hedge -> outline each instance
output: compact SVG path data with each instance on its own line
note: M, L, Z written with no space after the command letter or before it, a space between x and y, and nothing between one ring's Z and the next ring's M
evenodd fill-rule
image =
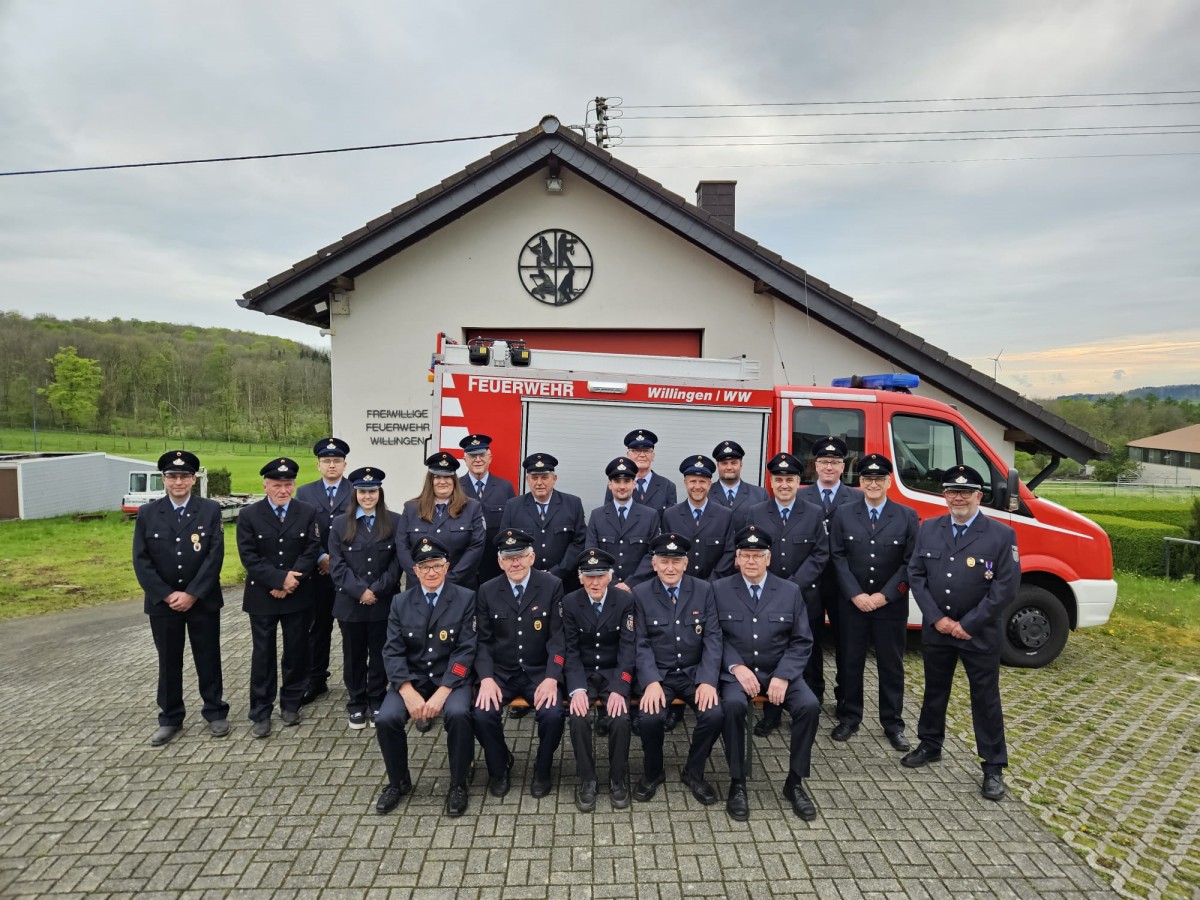
M1183 528L1158 522L1150 522L1110 515L1090 514L1090 518L1103 528L1109 536L1112 544L1114 569L1155 577L1163 577L1165 573L1164 562L1164 537L1186 537Z
M1155 507L1131 507L1123 508L1110 506L1090 505L1085 501L1068 504L1071 509L1093 519L1098 517L1117 518L1162 524L1185 529L1192 520L1192 509L1190 505L1182 506L1178 505Z

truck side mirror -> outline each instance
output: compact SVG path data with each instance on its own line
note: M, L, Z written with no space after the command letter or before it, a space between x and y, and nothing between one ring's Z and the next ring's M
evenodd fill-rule
M1015 468L1009 468L1007 475L1006 482L1003 486L998 488L994 506L999 509L1004 509L1009 512L1017 512L1020 507L1019 482L1019 474Z

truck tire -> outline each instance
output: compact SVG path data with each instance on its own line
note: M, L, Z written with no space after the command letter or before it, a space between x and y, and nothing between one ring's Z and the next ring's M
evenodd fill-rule
M1061 601L1048 590L1034 585L1022 584L1015 599L1005 609L1003 616L1003 641L1001 649L1001 661L1007 666L1029 668L1041 668L1057 658L1065 645L1069 630L1069 617Z

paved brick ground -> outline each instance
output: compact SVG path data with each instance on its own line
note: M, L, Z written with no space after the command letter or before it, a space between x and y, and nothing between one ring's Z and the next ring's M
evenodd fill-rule
M209 738L194 706L183 735L163 750L145 744L154 727L154 654L139 602L0 624L0 896L131 896L595 898L800 897L839 898L932 897L1093 898L1115 895L1106 883L1017 798L995 805L978 797L979 771L972 750L952 738L945 762L914 773L904 771L876 728L866 727L848 744L833 743L824 720L810 786L822 816L811 825L795 818L778 794L787 755L781 734L757 742L750 823L732 823L721 805L703 808L676 779L687 734L669 737L668 783L653 802L613 812L602 795L594 815L575 812L569 744L563 747L557 792L539 801L527 796L532 719L509 722L518 761L514 791L501 802L485 796L483 767L476 772L467 816L452 821L441 816L447 777L441 731L412 736L414 792L388 817L372 811L384 774L372 732L346 729L339 690L312 707L303 725L254 741L245 720L249 641L245 618L232 601L225 613L225 677L235 728L226 740ZM724 796L727 775L719 744L709 775ZM635 738L632 771L639 773L641 759Z

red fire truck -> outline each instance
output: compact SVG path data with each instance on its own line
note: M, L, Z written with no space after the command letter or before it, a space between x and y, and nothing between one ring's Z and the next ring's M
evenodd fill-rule
M521 458L532 452L547 452L560 459L557 488L581 497L587 510L600 505L606 485L605 463L624 452L622 436L640 427L658 434L655 472L674 480L679 460L696 453L710 454L720 440L736 439L746 451L743 477L762 483L766 459L785 449L806 462L814 440L832 434L844 439L850 451L845 477L850 483L856 457L881 452L895 463L891 498L914 508L923 519L947 512L941 492L942 473L953 465L966 464L986 475L982 512L1011 525L1018 536L1023 579L1018 597L1005 612L1007 641L1002 658L1009 665L1039 668L1059 656L1071 629L1105 624L1116 599L1110 542L1104 531L1091 520L1033 494L955 407L906 392L918 383L911 374L854 380L855 387L760 386L758 364L750 360L659 357L526 349L518 343L476 341L466 344L440 343L430 371L434 383L433 440L442 449L460 455L459 439L477 431L493 436L493 471L522 488ZM910 604L910 626L920 625L918 607ZM810 465L804 481L815 480Z

